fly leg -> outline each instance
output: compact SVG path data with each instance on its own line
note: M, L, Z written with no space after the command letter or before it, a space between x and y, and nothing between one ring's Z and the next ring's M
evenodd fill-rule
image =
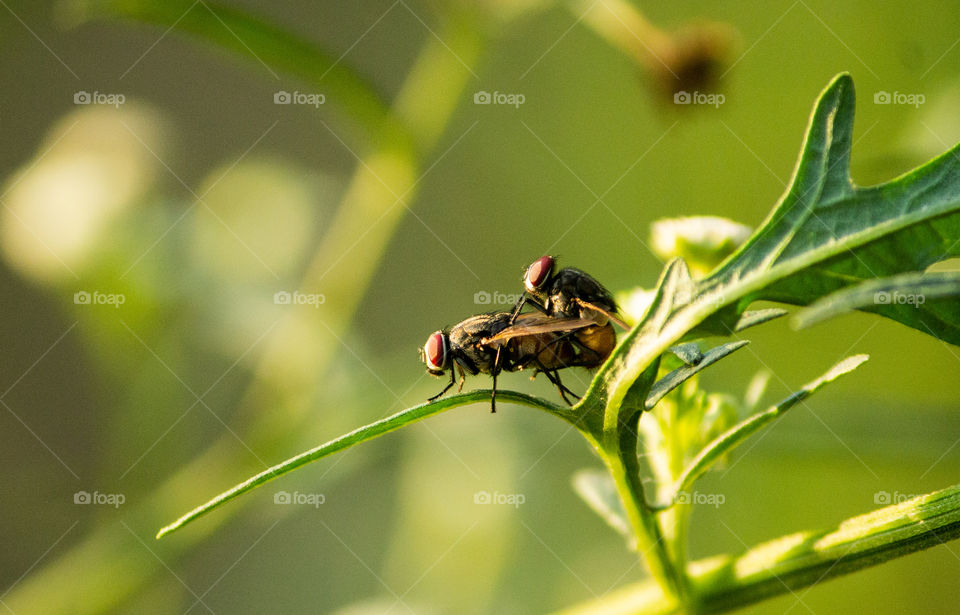
M517 302L513 310L511 317L509 321L509 325L513 325L516 319L523 307L527 300L525 293Z
M559 392L564 401L569 405L574 405L567 397L568 394L578 400L581 398L561 383L559 372L555 369L552 374L550 370L544 370L543 372L551 383L557 386Z
M428 402L431 402L437 399L447 392L450 388L454 386L455 382L454 370L451 367L451 377L450 381L441 392L427 399ZM461 382L461 388L462 386L462 380Z
M494 359L492 372L493 384L491 395L491 413L495 413L496 409L495 405L496 393L497 377L499 370L500 353L501 353L502 346L497 346L496 354Z
M524 305L528 304L532 306L542 313L548 315L547 309L538 301L529 297L525 293L518 301L515 306L508 324L512 326L519 315Z

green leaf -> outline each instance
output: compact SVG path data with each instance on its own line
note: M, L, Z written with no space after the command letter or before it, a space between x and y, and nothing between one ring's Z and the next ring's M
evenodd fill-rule
M792 534L758 545L736 557L722 555L691 563L688 567L692 588L704 612L717 613L731 611L770 597L798 590L851 572L883 563L960 537L960 484L849 519L830 529ZM690 613L689 607L664 594L656 584L648 580L618 589L596 600L564 610L556 615L660 615Z
M703 354L698 343L694 342L690 342L673 346L668 350L679 359L684 365L697 365L703 358Z
M907 174L875 187L856 187L848 174L854 115L854 90L851 78L842 73L824 91L813 112L804 146L789 188L761 228L713 274L699 285L700 300L735 307L727 317L738 315L751 302L762 299L805 306L830 293L861 282L905 272L918 271L960 253L960 159L957 147ZM874 312L954 343L960 343L960 301L955 302L946 326L930 332L916 316L894 306L870 308Z
M870 279L923 269L932 264L960 253L960 158L957 147L913 171L880 186L856 188L848 175L854 111L853 83L849 75L840 74L826 87L815 105L791 184L763 225L709 277L693 283L686 267L678 259L666 265L653 302L641 322L630 331L599 372L586 397L597 396L609 407L619 407L632 385L670 346L696 335L726 335L734 331L751 302L763 299L805 306L836 290ZM960 330L942 326L939 331L924 330L950 342L960 343ZM913 327L918 320L905 317L900 309L877 312ZM960 301L957 305L949 324L960 323Z
M327 100L352 119L371 138L377 135L389 113L389 105L371 84L341 60L341 54L319 48L315 43L307 41L250 14L215 2L187 0L76 0L69 5L75 18L79 20L108 17L128 18L156 25L165 30L174 29L191 34L232 52L254 64L261 64L276 77L276 72L283 72L300 78L326 96Z
M703 354L699 362L695 364L682 366L670 372L653 384L645 402L645 409L650 410L666 395L689 378L716 362L748 344L749 340L740 340L740 341L723 344L714 348Z
M960 296L960 274L953 272L930 273L914 272L866 282L829 294L798 313L792 321L797 328L804 328L853 309L879 313L897 313L897 320L919 330L927 332L941 339L956 338L960 335L956 298Z
M158 539L176 530L245 493L263 484L304 465L410 424L453 408L476 402L489 402L491 390L477 390L467 393L450 396L407 409L385 418L357 429L335 439L292 457L240 483L187 513L177 520L161 529L157 535ZM524 394L508 391L497 391L498 399L540 409L570 420L570 410L541 399Z
M595 435L615 431L615 426L645 409L647 391L634 388L636 382L666 350L681 338L682 334L677 336L668 344L662 336L663 328L679 306L687 304L693 299L694 285L686 264L680 259L675 259L666 265L656 289L654 297L642 320L622 338L617 347L598 372L580 404L588 410L587 423L592 418L589 414L602 413L602 427L596 426ZM661 344L650 352L650 340L655 340Z
M673 493L689 490L695 481L721 458L759 429L785 413L789 409L805 400L823 386L852 371L869 359L869 355L861 354L849 357L841 361L819 378L807 384L783 400L764 411L754 415L732 427L704 447L690 463L675 483ZM663 505L669 506L673 498Z
M789 313L785 310L780 308L771 308L744 312L741 316L734 328L734 332L740 332L744 330L783 316ZM724 331L724 336L728 333Z

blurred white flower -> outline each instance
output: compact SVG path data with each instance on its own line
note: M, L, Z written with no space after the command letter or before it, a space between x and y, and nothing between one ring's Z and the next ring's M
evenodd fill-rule
M651 303L655 295L655 291L639 288L619 293L618 292L615 298L621 313L629 323L634 324L640 321Z
M652 250L666 262L679 256L686 261L693 275L699 277L708 273L747 240L752 232L752 228L725 218L712 216L692 216L694 217L666 218L655 221L651 226L650 238Z

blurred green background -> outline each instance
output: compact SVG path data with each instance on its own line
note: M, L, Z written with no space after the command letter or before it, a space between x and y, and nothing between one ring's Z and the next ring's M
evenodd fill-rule
M221 5L165 3L178 25L82 16L77 3L4 1L0 10L0 281L0 375L0 518L0 604L10 613L547 613L643 578L642 565L568 487L572 472L598 463L581 438L557 420L506 405L493 417L483 404L451 412L297 471L158 543L156 529L214 494L299 451L427 398L443 386L425 374L416 352L431 331L493 307L481 298L516 294L524 266L546 252L590 272L615 291L654 285L661 264L646 247L649 223L664 216L711 214L757 226L777 199L790 175L812 102L834 73L850 70L859 90L852 176L863 185L893 178L960 141L960 16L954 2L649 3L645 16L662 35L707 20L728 25L733 36L714 85L722 105L675 105L651 68L618 46L599 24L616 13L602 3L464 2L230 3L327 52L330 74L292 57L286 65L250 31L235 27ZM773 402L850 353L870 352L872 361L741 448L730 468L705 477L700 489L725 495L724 505L697 507L691 538L692 557L736 551L789 532L828 526L898 498L957 483L960 350L885 320L853 314L800 333L781 320L750 332L753 346L705 373L705 388L740 394L757 370L773 371L765 401ZM954 613L960 549L950 544L746 609L750 613ZM395 111L396 122L366 121L363 100L333 95L346 74L360 77ZM503 377L503 386L555 398L548 384L517 374ZM521 506L474 504L480 491L525 496ZM877 92L923 94L922 105L874 104ZM522 105L474 104L476 92L522 94ZM274 104L277 92L324 95L323 104ZM276 303L277 292L312 294L319 306ZM584 390L591 376L581 371L566 378L573 390ZM628 28L624 40L650 42L653 35ZM284 491L303 503L275 503ZM478 376L467 387L489 386Z

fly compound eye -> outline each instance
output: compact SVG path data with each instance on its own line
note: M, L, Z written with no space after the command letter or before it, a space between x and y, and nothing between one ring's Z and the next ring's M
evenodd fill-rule
M434 372L442 372L445 368L447 362L448 348L447 338L442 332L438 331L430 335L424 346L424 360L429 371Z
M533 293L543 286L551 274L554 266L554 259L550 256L543 256L532 263L528 268L524 276L524 284L527 291Z

